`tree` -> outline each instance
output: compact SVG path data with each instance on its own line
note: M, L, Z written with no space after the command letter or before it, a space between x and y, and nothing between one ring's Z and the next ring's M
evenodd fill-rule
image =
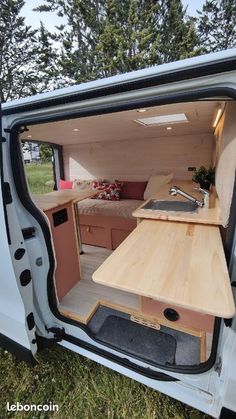
M56 65L52 63L56 56L51 44L52 35L47 32L42 24L39 31L37 29L33 30L30 26L25 26L24 19L20 14L25 2L22 0L1 0L0 17L0 83L1 101L3 102L14 98L18 98L47 90L52 86L56 75Z
M61 33L57 37L62 46L61 55L58 62L60 69L66 80L70 80L76 83L135 70L159 63L172 61L199 53L198 42L193 19L188 18L180 0L83 0L46 0L44 4L36 9L40 11L57 11L58 15L67 17L68 23L67 27L60 26Z
M163 63L170 62L189 57L201 54L200 42L195 29L195 19L187 16L186 10L183 6L181 0L161 0L160 15L161 20L160 25L160 50Z
M25 2L21 0L2 0L0 12L0 71L1 77L0 81L1 97L1 101L5 101L11 98L20 97L31 92L32 87L34 84L34 74L31 62L34 56L34 46L36 42L36 30L33 30L24 24L24 18L20 16L20 12Z
M51 162L52 161L53 151L52 147L50 145L46 144L42 143L44 144L39 144L39 153L40 159L42 162L43 163Z
M234 47L236 46L236 0L207 0L203 6L202 11L198 11L199 16L198 23L198 30L199 36L205 52L211 52L218 51Z

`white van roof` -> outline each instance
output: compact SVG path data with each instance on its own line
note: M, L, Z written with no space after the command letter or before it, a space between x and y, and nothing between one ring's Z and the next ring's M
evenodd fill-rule
M181 60L170 63L154 66L143 69L130 72L106 78L95 80L64 88L53 90L46 93L42 93L11 101L2 104L2 109L6 110L17 109L18 106L34 104L45 100L49 100L53 98L61 98L64 96L87 92L99 89L135 81L142 80L155 76L168 74L183 70L196 68L200 66L208 64L219 63L223 61L227 61L233 58L236 58L236 48L230 49L218 52Z

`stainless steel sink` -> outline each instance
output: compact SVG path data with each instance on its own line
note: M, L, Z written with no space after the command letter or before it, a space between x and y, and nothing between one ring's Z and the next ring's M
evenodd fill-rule
M174 201L162 200L152 199L141 209L144 210L151 210L156 211L154 210L161 211L175 211L190 212L194 212L198 209L198 205L196 203L192 202Z

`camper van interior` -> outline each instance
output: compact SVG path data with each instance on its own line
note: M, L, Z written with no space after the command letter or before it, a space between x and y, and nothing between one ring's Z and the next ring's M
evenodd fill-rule
M50 226L56 262L54 282L58 309L61 316L74 322L78 326L86 327L87 333L100 343L154 365L174 368L198 366L208 360L217 341L219 319L232 317L235 310L225 257L224 245L230 213L234 182L233 130L236 107L234 101L220 99L178 103L99 114L27 125L28 131L21 134L21 140L50 143L55 148L54 165L56 192L31 196L34 203L44 214ZM199 185L192 182L193 171L201 166L216 168L216 181L209 191L198 189Z

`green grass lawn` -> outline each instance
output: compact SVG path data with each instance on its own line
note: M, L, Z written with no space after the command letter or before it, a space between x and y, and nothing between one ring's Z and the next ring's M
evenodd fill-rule
M22 362L17 361L12 355L2 350L0 352L1 379L0 384L0 419L10 418L25 419L41 418L76 419L164 419L202 419L208 417L187 406L106 368L90 360L84 358L58 346L43 350L38 356L38 364L33 368L29 368ZM17 401L21 403L46 403L51 401L59 405L59 413L50 413L50 415L24 414L7 415L5 409L7 401L11 404Z
M46 183L54 181L53 180L53 174L52 165L51 163L48 163L44 164L29 164L25 165L25 170L29 186L30 189L33 194L38 194L45 193L49 192L53 190L53 186Z
M33 368L29 368L25 363L18 361L8 352L0 349L0 369L1 373L0 388L0 419L11 418L23 419L27 418L32 419L36 418L45 419L49 418L68 419L179 419L202 419L208 417L187 406L123 376L115 372L97 364L57 345L38 354L38 364ZM46 165L27 165L26 169L28 180L32 193L43 193L51 191L52 187L45 186L45 182L52 179L51 163ZM47 414L11 412L6 413L6 402L13 404L17 402L21 403L38 404L53 402L59 405L59 412Z

